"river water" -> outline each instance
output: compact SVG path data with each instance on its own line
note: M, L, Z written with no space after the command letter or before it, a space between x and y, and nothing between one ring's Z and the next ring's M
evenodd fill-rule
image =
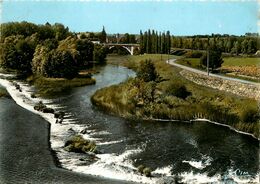
M96 79L96 84L94 85L76 88L58 97L53 97L48 99L30 98L35 89L22 81L15 81L21 85L22 92L18 92L13 83L6 79L4 74L0 74L0 84L6 88L17 104L41 116L51 123L51 146L56 152L62 166L67 169L88 174L129 181L145 183L161 183L174 181L175 176L179 175L179 180L185 183L238 183L259 182L259 142L251 137L239 134L226 128L203 122L195 122L190 124L179 122L133 121L128 120L105 113L99 110L91 104L90 99L94 92L98 89L125 81L127 78L135 75L133 71L123 67L109 65L100 68L100 73L93 75ZM86 161L84 154L74 153L68 153L63 149L64 143L70 136L76 134L82 134L84 138L94 140L103 154L97 154L98 159L94 163ZM41 100L44 103L58 111L60 110L66 113L65 118L62 124L56 124L52 114L45 114L38 112L33 109L34 104ZM151 178L139 175L136 169L140 163L153 169Z

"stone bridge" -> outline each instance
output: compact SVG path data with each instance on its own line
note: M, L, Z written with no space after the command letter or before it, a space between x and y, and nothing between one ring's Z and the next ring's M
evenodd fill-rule
M130 44L116 43L104 43L103 45L108 47L110 49L114 47L120 46L121 47L125 49L132 55L134 54L134 50L135 48L140 49L140 45L138 44Z

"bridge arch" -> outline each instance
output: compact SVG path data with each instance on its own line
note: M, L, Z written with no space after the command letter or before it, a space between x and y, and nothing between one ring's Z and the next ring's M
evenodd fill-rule
M126 46L120 45L112 45L114 46L109 46L109 49L115 48L116 46L119 47L126 49L130 55L131 55L135 54L133 52L134 48L130 47L130 48Z

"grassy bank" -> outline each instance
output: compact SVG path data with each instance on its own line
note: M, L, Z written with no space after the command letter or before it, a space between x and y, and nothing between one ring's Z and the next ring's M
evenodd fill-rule
M143 100L137 99L137 96L147 96L151 95L152 87L155 84L150 82L142 83L136 79L130 79L124 83L123 83L98 90L92 97L92 102L99 107L110 112L118 114L122 116L130 117L171 119L188 120L196 118L206 118L220 123L227 124L241 131L251 133L258 137L259 131L259 115L258 104L256 100L241 97L228 93L201 86L187 80L179 74L180 70L179 68L169 66L164 62L168 58L167 54L162 56L162 62L160 55L145 55L143 56L119 56L108 57L108 63L111 63L126 66L136 70L141 60L150 59L152 60L155 66L156 70L163 79L167 79L162 82L156 84L156 88L154 92L154 97ZM181 91L181 94L186 93L188 94L184 97L177 92Z
M29 83L34 85L37 91L36 95L45 96L54 95L58 95L65 92L70 90L75 87L79 87L82 86L95 84L95 79L89 77L77 78L70 79L58 78L49 78L34 76L30 76L32 77L27 78L27 80Z
M224 62L221 67L219 71L220 71L220 74L236 78L243 79L255 82L259 82L260 80L260 73L258 68L260 65L260 58L252 57L224 57ZM200 63L200 59L198 58L184 58L179 60L178 59L177 63L190 67L202 70L206 70L206 68L201 66Z

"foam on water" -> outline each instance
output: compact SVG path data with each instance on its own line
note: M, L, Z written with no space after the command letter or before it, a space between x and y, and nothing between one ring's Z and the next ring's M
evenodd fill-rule
M239 175L235 172L237 171L229 170L230 171L226 174L222 176L218 174L210 177L205 173L201 174L200 173L188 172L181 173L179 176L183 179L180 181L186 183L191 184L206 184L210 183L217 184L242 184L246 183L257 184L259 183L259 173L254 179L253 177L244 175L245 176Z
M7 79L1 78L0 79L0 84L5 87L8 92L16 103L20 106L34 113L39 115L49 122L50 124L51 122L51 137L50 139L51 145L54 150L59 149L64 145L64 138L69 135L68 134L68 130L73 126L69 123L73 121L65 119L64 120L65 124L56 124L56 119L55 119L53 114L39 112L39 111L34 110L34 105L40 101L42 101L42 102L55 110L59 110L61 108L58 104L53 104L53 101L48 99L36 98L32 98L31 95L33 92L32 88L28 85L26 83L22 82L15 81L20 87L21 91L17 90L13 82L8 81ZM74 130L75 129L80 129L82 128L77 126L79 125L73 125ZM10 75L1 74L0 76L3 77L9 77Z
M73 170L77 172L99 176L115 179L122 180L144 183L155 183L157 180L157 178L149 178L138 174L137 170L133 165L132 161L128 158L132 155L137 154L142 152L141 148L136 150L128 150L123 153L119 155L115 154L99 154L96 156L100 159L98 161L91 165L85 166L76 166L76 168L74 163L71 163L71 165L65 167L72 170Z
M123 142L125 140L117 140L119 141L115 141L101 142L96 142L98 146L99 145L109 145Z
M111 133L107 131L100 131L96 132L93 132L92 135L110 135Z
M203 155L201 159L197 161L195 159L189 160L191 161L184 160L181 162L186 163L187 163L191 165L191 166L201 170L202 169L206 168L206 167L211 165L212 158L205 155Z
M153 173L158 174L165 176L172 176L171 171L172 167L170 166L165 166L167 167L157 168L157 169L153 171Z

